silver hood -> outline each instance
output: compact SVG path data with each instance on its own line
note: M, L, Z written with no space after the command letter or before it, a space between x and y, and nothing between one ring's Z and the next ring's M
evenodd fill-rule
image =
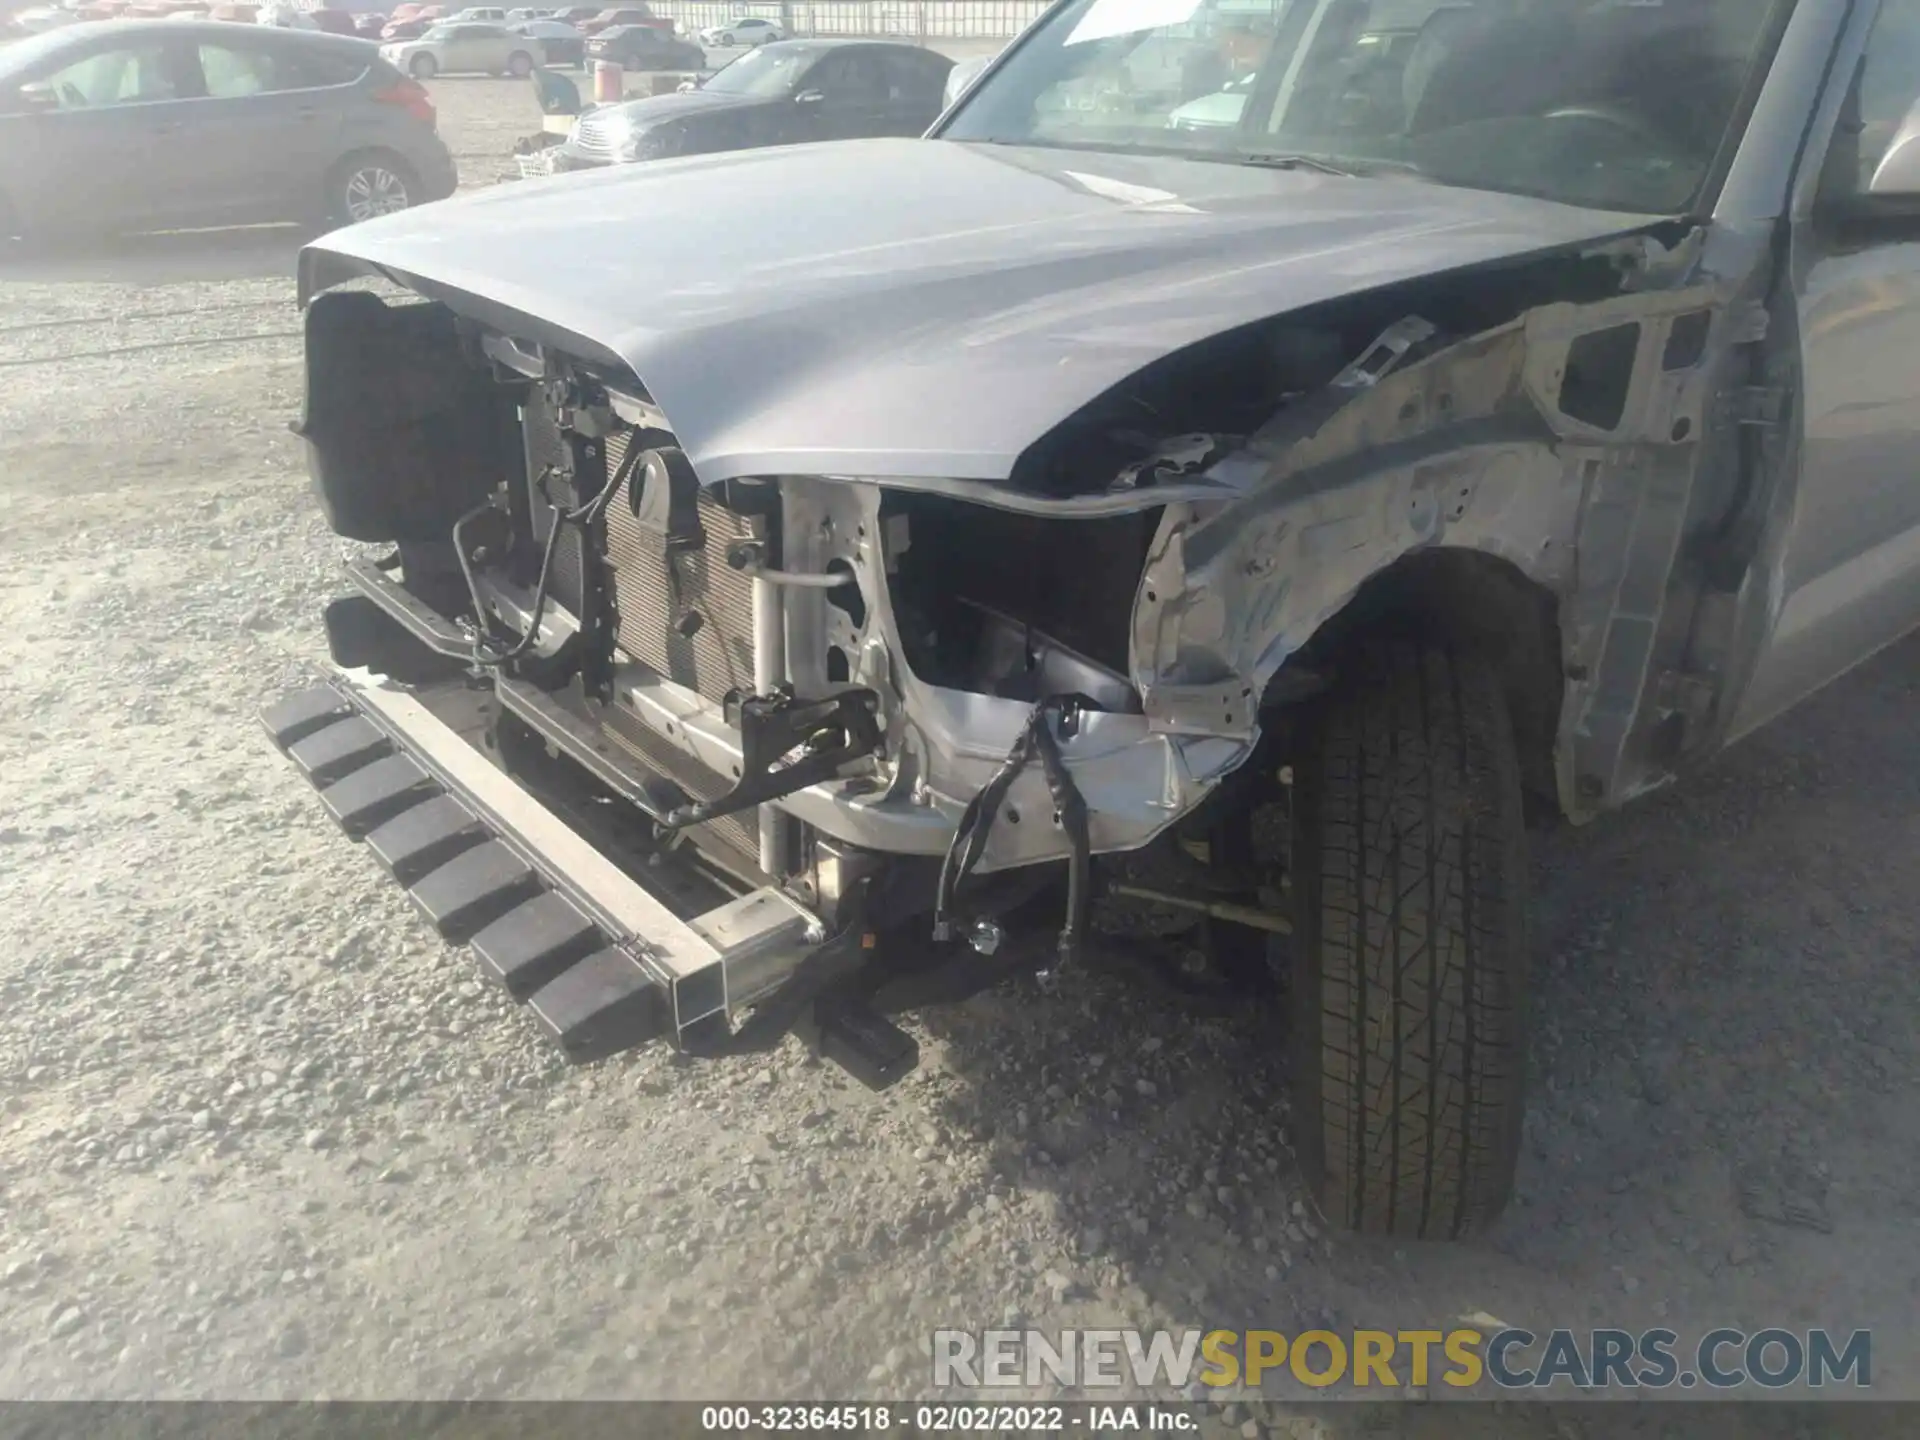
M339 230L306 247L300 261L301 299L351 276L377 271L532 339L562 333L582 354L624 361L662 409L697 471L710 482L756 473L1007 480L1020 454L1073 412L1154 360L1241 324L1408 278L1631 233L1655 220L1395 178L1352 179L1200 161L918 140L877 140L740 151L501 186Z

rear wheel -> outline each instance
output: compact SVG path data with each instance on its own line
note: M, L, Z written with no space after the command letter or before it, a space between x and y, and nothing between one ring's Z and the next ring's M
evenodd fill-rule
M439 65L435 57L427 53L415 54L409 63L409 72L416 80L430 80L438 73Z
M336 166L329 179L327 192L328 218L342 224L351 224L407 209L415 202L420 190L419 182L409 167L397 155L383 151L369 151L350 156Z
M1522 1119L1527 970L1525 853L1519 764L1502 688L1492 667L1474 657L1429 644L1396 640L1362 644L1344 684L1307 718L1294 764L1292 862L1295 913L1289 1005L1294 1023L1295 1102L1302 1160L1329 1220L1355 1230L1414 1238L1453 1239L1479 1230L1499 1213L1511 1193Z
M508 61L508 73L517 78L524 78L530 75L535 67L532 57L524 52L516 51L511 54Z

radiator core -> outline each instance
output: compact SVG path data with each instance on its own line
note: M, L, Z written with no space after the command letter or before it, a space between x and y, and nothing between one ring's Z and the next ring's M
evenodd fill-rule
M713 701L724 701L731 691L750 695L754 687L752 579L725 560L729 545L745 540L764 541L763 521L730 511L703 489L697 505L703 542L670 558L664 536L636 521L630 492L638 475L626 480L607 508L605 523L606 560L618 617L615 635L620 648L641 664ZM623 457L624 437L608 442L608 464L617 467Z

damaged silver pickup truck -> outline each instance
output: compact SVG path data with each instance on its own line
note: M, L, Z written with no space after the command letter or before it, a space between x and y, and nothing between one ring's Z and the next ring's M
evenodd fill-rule
M1021 973L1115 960L1212 1004L1270 981L1288 1018L1298 1150L1331 1219L1364 1230L1447 1238L1485 1226L1510 1193L1521 1118L1529 962L1523 813L1582 821L1664 784L1920 622L1920 4L1912 0L1482 0L1061 0L923 138L688 158L494 190L335 232L304 251L310 474L335 532L379 547L326 615L337 677L268 711L271 734L445 935L466 942L576 1060L659 1041L705 1057L764 1050L796 1032L876 1087L913 1066L914 1041L887 1017Z

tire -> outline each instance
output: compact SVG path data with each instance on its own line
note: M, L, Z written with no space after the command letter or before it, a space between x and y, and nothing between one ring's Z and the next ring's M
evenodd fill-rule
M525 78L533 72L535 65L532 57L525 52L515 51L509 56L507 70L513 78Z
M345 157L329 174L325 197L327 219L340 225L352 224L412 207L422 192L419 179L403 159L389 151L364 151Z
M1353 1230L1408 1238L1453 1239L1476 1233L1497 1217L1511 1194L1523 1113L1527 977L1526 868L1520 770L1505 698L1493 668L1477 658L1421 642L1363 642L1342 685L1305 720L1294 762L1292 854L1294 917L1289 1003L1294 1031L1294 1099L1300 1158L1329 1221Z
M418 53L410 60L408 68L411 75L414 79L422 81L429 80L435 77L439 70L439 64L435 57L427 53Z

